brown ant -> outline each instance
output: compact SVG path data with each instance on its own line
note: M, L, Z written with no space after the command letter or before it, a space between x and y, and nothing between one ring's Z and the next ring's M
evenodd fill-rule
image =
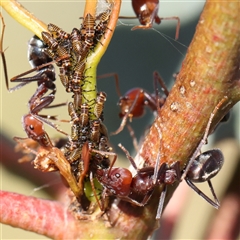
M120 143L119 146L125 153L134 168L138 173L133 177L131 172L125 168L117 168L113 167L108 169L97 169L96 176L105 189L106 195L114 195L123 200L142 207L146 205L151 197L156 186L163 184L164 186L160 198L157 212L156 219L160 219L167 190L167 185L172 184L177 181L185 180L189 186L215 208L218 209L220 205L211 183L210 179L216 175L220 170L224 161L224 157L219 149L213 149L198 155L201 148L206 142L212 120L217 111L226 99L228 97L224 97L215 108L210 117L202 140L196 149L184 170L181 172L179 160L169 165L165 162L161 164L160 150L158 154L156 164L154 168L150 166L138 169L133 159L125 148ZM193 182L204 182L207 181L215 201L213 201L193 184ZM135 196L142 197L142 201L135 200ZM161 130L156 125L158 132Z

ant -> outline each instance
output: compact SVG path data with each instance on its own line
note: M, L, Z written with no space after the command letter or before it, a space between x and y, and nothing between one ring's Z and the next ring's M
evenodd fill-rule
M5 25L2 17L3 27L1 37L0 49L2 57L4 69L6 85L9 91L13 91L22 87L28 83L33 81L37 81L38 87L36 91L30 99L28 105L30 113L22 117L22 121L24 129L27 133L28 137L36 141L41 145L46 146L46 145L52 147L50 139L46 133L43 128L43 121L49 125L54 128L58 131L66 135L68 135L64 132L57 128L57 126L46 119L47 117L56 121L56 117L54 116L39 115L38 112L45 108L50 108L65 105L67 104L61 104L53 105L49 106L55 98L56 87L53 81L55 81L55 72L54 68L52 64L52 59L42 50L46 47L40 39L35 35L30 39L29 44L28 52L29 62L33 68L30 70L18 75L14 77L9 81L22 82L14 87L9 89L7 71L5 56L3 50L3 40ZM36 70L39 71L34 77L20 78ZM47 96L43 96L49 89L53 91ZM35 131L33 126L35 126Z
M171 17L160 18L158 15L159 4L159 0L132 0L132 6L134 11L136 15L136 17L122 17L122 16L119 18L129 19L138 18L139 21L141 25L137 25L130 30L143 29L148 29L152 28L154 22L158 24L160 24L162 20L177 20L177 25L176 29L175 38L177 40L179 36L180 22L180 18L175 16Z
M157 157L156 164L154 168L150 166L138 169L134 160L126 149L119 143L119 146L125 153L134 168L138 173L133 177L131 172L127 169L114 167L107 169L98 169L96 176L105 189L105 195L114 195L125 201L129 202L135 205L142 207L146 205L151 197L156 186L163 184L163 190L161 194L157 211L156 219L160 219L167 190L167 185L172 184L177 181L185 180L189 186L215 208L218 209L220 205L211 183L210 179L218 173L222 167L224 161L224 157L219 149L213 149L198 155L201 148L206 142L212 120L216 113L227 97L224 97L218 104L210 116L203 138L193 154L184 170L181 172L180 165L180 161L177 161L169 165L165 162L161 164L160 159L160 150ZM207 181L215 201L212 200L193 184L193 182L204 182ZM136 195L142 197L142 201L135 200ZM160 134L160 129L156 126L159 134Z
M158 107L162 107L164 103L166 98L163 97L159 98L156 96L158 95L157 90L157 82L159 83L166 97L168 96L169 92L164 82L158 73L155 71L153 74L154 79L154 83L155 93L152 94L141 88L134 88L125 93L122 97L119 88L118 78L117 74L111 74L113 73L102 75L104 76L97 77L99 78L108 77L114 75L116 83L116 86L117 92L120 97L118 105L120 106L121 110L120 114L119 115L122 120L120 125L118 129L110 134L115 135L121 132L124 128L127 122L128 118L129 118L131 123L133 117L140 117L144 115L144 110L145 106L148 106L152 111L156 112L158 108Z

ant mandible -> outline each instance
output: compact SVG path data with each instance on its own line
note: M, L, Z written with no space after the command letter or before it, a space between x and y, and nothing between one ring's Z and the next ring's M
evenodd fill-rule
M160 219L167 190L167 185L172 184L177 181L181 181L184 179L190 187L214 207L218 209L220 205L211 183L210 179L214 177L221 169L224 161L224 157L219 149L213 149L198 155L201 148L206 142L212 120L216 112L226 99L226 97L224 97L215 108L210 117L202 140L196 149L184 170L181 173L180 166L180 161L177 161L169 165L165 162L161 164L160 159L161 154L159 150L155 167L146 167L138 169L133 159L125 148L120 143L119 146L125 153L134 168L138 173L133 177L131 172L128 169L124 168L98 169L96 176L105 189L106 194L114 195L125 201L127 201L135 205L143 207L148 203L156 186L163 184L164 187L159 200L158 211L157 209L156 219ZM212 200L193 184L193 182L204 182L207 181L215 201ZM134 200L135 195L142 196L142 201ZM157 126L158 133L160 130Z

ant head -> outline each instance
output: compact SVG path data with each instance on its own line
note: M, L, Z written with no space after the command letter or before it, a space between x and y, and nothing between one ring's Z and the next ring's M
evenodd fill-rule
M130 187L132 180L132 175L130 171L128 169L124 168L112 168L110 174L107 168L107 170L99 169L97 171L97 177L100 182L111 192L111 194L122 196L127 196L130 192Z
M44 128L43 127L43 123L39 120L35 118L30 114L29 114L22 117L22 121L23 127L29 138L32 138L34 140L38 139L41 136L45 134Z
M133 9L138 18L140 23L143 25L152 25L153 22L156 17L158 12L159 0L153 0L149 1L145 0L132 0L132 3Z
M124 95L125 96L120 97L118 105L119 105L121 109L121 113L119 114L120 118L121 118L127 114L130 118L135 117L139 117L143 115L144 111L144 103L145 97L143 89L139 88L134 88L130 90Z

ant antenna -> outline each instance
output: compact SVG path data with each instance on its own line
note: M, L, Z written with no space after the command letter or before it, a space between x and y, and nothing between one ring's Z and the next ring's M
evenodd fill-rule
M119 81L118 74L116 73L108 73L106 74L102 74L104 75L97 76L97 79L107 78L109 77L113 77L115 78L116 90L117 93L120 98L122 96L120 90Z
M4 19L1 13L0 12L0 16L2 23L2 29L0 41L0 51L2 59L3 64L3 68L4 72L5 80L7 88L8 89L9 89L8 82L8 78L7 67L6 60L3 48L3 41L5 29L6 24L5 26L5 24Z

